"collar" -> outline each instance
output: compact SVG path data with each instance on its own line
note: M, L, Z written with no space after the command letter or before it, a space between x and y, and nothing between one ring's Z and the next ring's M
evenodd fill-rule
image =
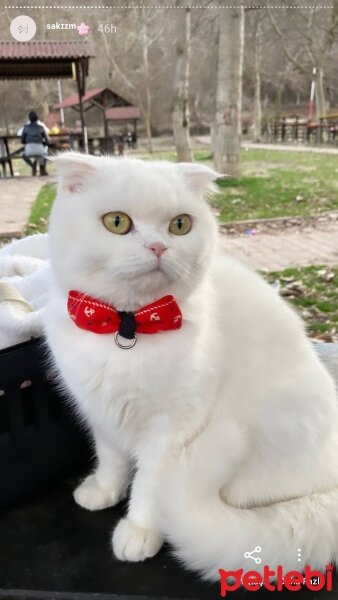
M122 348L132 348L138 339L136 333L152 334L182 328L182 314L178 305L172 295L165 296L139 309L135 312L118 311L111 305L105 303L100 300L72 289L68 296L67 306L70 317L79 328L99 334L115 333L115 343ZM119 340L119 336L132 341L130 345L122 345Z

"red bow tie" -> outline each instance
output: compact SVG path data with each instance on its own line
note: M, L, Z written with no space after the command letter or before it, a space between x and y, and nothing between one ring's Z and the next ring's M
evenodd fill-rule
M168 330L179 329L182 325L182 314L179 307L174 298L170 295L161 298L153 303L139 309L135 313L131 312L117 311L114 307L104 303L99 300L74 290L69 291L67 307L70 317L79 328L94 332L100 334L117 332L121 336L127 339L132 339L136 341L135 333L144 333L151 334ZM117 335L115 335L115 340L119 346Z

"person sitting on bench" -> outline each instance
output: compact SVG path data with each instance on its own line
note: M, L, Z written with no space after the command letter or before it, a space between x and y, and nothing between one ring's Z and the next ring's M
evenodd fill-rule
M31 111L29 114L29 123L25 125L22 132L21 141L25 146L22 158L32 169L32 175L36 175L37 168L37 159L38 160L40 167L40 176L48 175L46 168L46 151L50 141L47 131L38 121L38 117L35 111ZM32 157L36 158L36 160L32 160Z

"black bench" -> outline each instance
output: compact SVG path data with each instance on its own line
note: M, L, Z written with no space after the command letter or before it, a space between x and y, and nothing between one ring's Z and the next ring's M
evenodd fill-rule
M118 519L126 513L126 503L121 503L113 508L95 512L85 510L76 505L72 497L72 492L79 481L91 468L87 438L78 428L67 405L48 381L49 375L41 365L41 341L34 340L0 351L0 504L2 508L0 516L0 599L43 600L218 600L220 596L220 585L202 583L196 574L186 572L171 556L167 546L154 558L141 563L128 563L117 561L113 556L110 543L111 533ZM332 593L325 590L317 593L304 588L294 597L300 600L332 600L337 597L338 579L336 574ZM336 372L336 350L333 345L327 344L326 352L332 364L332 370ZM228 591L227 598L248 598L248 591L241 590L233 593ZM278 600L292 599L291 592L286 590L277 594ZM253 596L262 596L273 593L263 588Z

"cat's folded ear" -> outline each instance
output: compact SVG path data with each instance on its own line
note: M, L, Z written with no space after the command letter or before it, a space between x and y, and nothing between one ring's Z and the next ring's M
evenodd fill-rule
M196 163L187 163L183 162L175 164L175 167L178 172L190 187L198 194L202 195L213 186L214 182L218 179L227 177L226 175L220 174L205 165Z
M95 163L97 158L79 153L65 152L51 159L57 169L60 185L63 190L71 194L79 192L84 188L89 178L94 175L97 170Z

